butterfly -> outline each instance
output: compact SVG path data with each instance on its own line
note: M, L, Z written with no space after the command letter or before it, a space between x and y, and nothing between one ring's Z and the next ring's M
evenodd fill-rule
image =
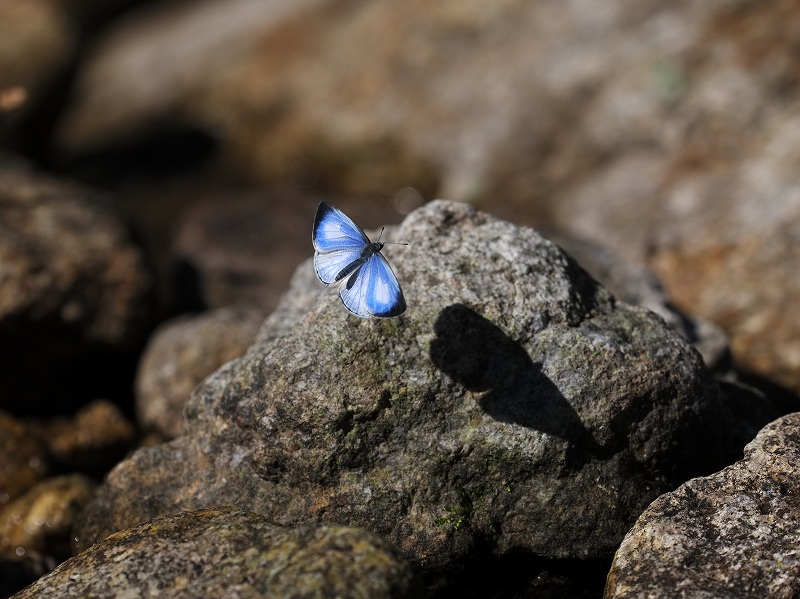
M338 284L340 298L347 309L354 315L363 318L400 316L406 309L405 299L397 279L385 257L380 253L386 242L372 242L356 224L340 210L325 202L321 202L316 213L312 233L312 242L315 250L314 267L318 278L324 285Z

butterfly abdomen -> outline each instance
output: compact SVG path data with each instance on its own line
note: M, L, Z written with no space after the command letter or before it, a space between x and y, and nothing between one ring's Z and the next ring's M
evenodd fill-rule
M365 247L361 253L358 259L349 264L336 275L335 281L340 281L356 271L374 254L380 252L384 244L380 243L371 243Z

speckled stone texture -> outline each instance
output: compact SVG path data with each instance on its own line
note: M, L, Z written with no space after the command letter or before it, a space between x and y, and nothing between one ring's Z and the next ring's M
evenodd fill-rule
M643 513L618 550L609 575L605 599L671 599L677 597L711 597L719 599L738 599L746 597L795 598L800 591L800 484L798 474L800 459L800 412L783 417L764 428L746 448L743 460L709 477L690 480L675 491L661 496Z
M691 477L723 466L730 425L716 384L696 351L656 314L618 302L554 244L532 231L488 216L462 203L435 201L412 213L388 238L412 244L385 248L402 284L410 308L400 319L360 320L346 313L334 292L319 285L313 294L300 294L302 307L291 317L282 311L284 327L269 319L246 355L225 365L196 389L186 407L186 434L170 444L139 450L110 473L77 531L82 548L113 532L157 515L225 503L244 505L278 523L333 522L362 527L384 536L430 576L460 571L473 559L484 566L500 555L522 555L552 558L609 558L637 516L653 499ZM292 304L293 289L283 302Z
M70 556L70 532L77 513L84 508L93 495L96 484L81 474L69 474L49 478L34 486L21 496L0 507L0 558L32 561L43 564L43 573L54 565Z
M23 162L0 154L0 284L3 290L0 300L0 405L12 406L17 412L43 406L51 412L51 397L58 397L59 409L76 395L84 403L90 388L96 390L116 356L133 351L142 344L153 314L151 274L123 219L108 200L84 188L43 174Z
M336 597L356 599L395 599L425 597L414 572L389 543L366 531L338 526L313 525L289 529L273 525L255 513L226 508L211 509L175 514L141 524L115 534L63 564L14 597L20 599L47 597L55 599L152 596L188 599L203 597L227 597L269 599L296 597Z
M244 354L256 335L264 318L262 311L256 308L245 306L230 306L201 314L180 317L161 325L151 338L140 361L136 379L136 410L140 425L146 430L155 432L165 438L175 438L181 433L183 424L182 411L193 388L205 378L226 362Z

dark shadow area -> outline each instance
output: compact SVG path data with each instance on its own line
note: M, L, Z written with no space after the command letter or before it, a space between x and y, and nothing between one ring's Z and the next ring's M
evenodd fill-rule
M737 369L737 376L738 380L762 393L772 406L782 415L797 411L800 411L800 397L790 389L772 380L758 374Z
M597 599L603 595L607 575L611 565L611 559L550 559L534 555L520 550L498 557L489 555L482 559L470 560L460 572L450 577L448 582L437 587L434 583L431 599L523 599L533 597L540 599Z
M752 440L764 426L786 414L800 411L800 398L789 389L763 377L750 373L737 372L735 377L731 380L717 379L722 399L732 418L732 424L730 432L731 446L728 455L729 463L742 458L744 446Z
M218 151L218 141L202 129L190 127L177 127L173 125L167 125L146 135L142 134L136 139L131 139L128 144L102 148L94 153L87 153L59 166L65 172L71 176L91 185L106 188L115 188L129 180L138 181L145 179L163 179L196 172L211 163Z
M9 597L31 584L54 568L56 564L52 563L47 563L45 559L38 559L34 561L21 559L15 560L5 557L0 557L0 598L4 598Z
M78 330L65 327L54 319L42 322L19 322L8 319L0 329L0 388L4 389L0 402L0 409L5 409L17 416L45 417L71 414L95 398L109 399L120 407L127 416L133 417L133 381L144 338L127 348L110 347L102 344L87 343Z
M14 120L13 126L0 137L3 146L15 153L20 155L49 170L51 166L49 145L55 128L65 109L78 67L77 59L73 57L61 70L54 74L50 80L43 84L43 88L31 97L18 115L11 115Z
M204 311L208 307L204 294L201 273L195 266L185 259L178 259L174 267L174 291L169 313L178 314L188 312L192 313Z
M439 369L472 392L486 392L479 400L480 407L495 420L519 425L561 438L589 456L601 458L607 453L594 440L584 426L578 415L553 382L543 373L541 364L534 363L526 351L494 324L464 305L456 304L447 307L440 314L434 326L436 337L430 347L431 360Z

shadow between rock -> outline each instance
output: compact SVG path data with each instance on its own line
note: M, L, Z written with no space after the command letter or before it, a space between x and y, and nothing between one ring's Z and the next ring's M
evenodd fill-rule
M501 557L486 556L484 561L477 559L465 567L463 572L450 584L445 587L432 590L431 599L518 599L534 597L538 599L595 599L601 596L611 564L611 559L597 559L583 560L575 558L563 559L550 559L536 556L519 549Z
M487 392L478 399L478 403L485 413L496 420L529 428L567 441L573 448L582 450L590 457L604 457L604 451L594 440L583 424L578 414L552 381L543 372L541 363L534 362L523 347L490 321L463 304L454 304L442 310L434 326L436 336L430 346L430 356L437 368L472 392Z

